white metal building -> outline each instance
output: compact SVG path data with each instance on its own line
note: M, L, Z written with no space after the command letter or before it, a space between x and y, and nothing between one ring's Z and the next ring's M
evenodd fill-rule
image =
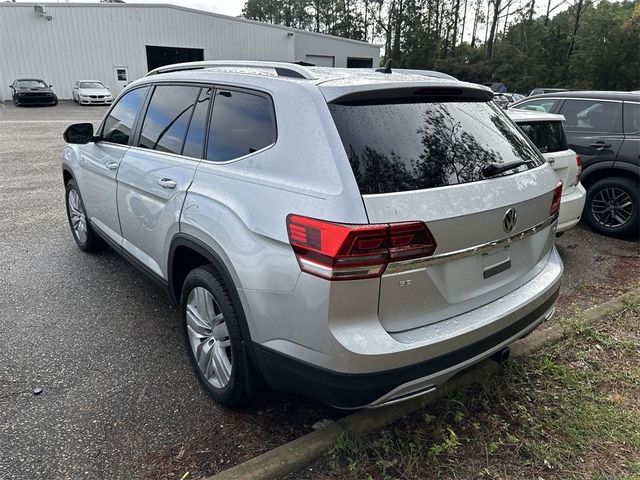
M317 65L343 67L370 67L379 65L380 47L368 43L324 35L176 6L155 4L21 3L0 3L0 99L10 99L9 85L15 78L41 78L54 86L55 93L62 99L71 99L73 83L80 79L94 79L102 81L118 94L128 82L145 75L149 70L161 65L182 61L230 59L248 60L303 61Z

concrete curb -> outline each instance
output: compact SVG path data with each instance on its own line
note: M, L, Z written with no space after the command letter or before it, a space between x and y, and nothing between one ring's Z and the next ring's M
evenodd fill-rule
M470 370L452 379L442 387L426 395L397 404L373 410L361 410L347 416L317 431L308 434L203 480L271 480L280 478L299 469L317 458L330 449L338 436L343 433L362 435L378 430L389 424L438 400L461 388L487 379L499 370L498 364L490 360L485 360ZM557 323L550 328L534 332L524 339L511 345L511 357L516 358L545 346L559 341L564 337L565 329L561 323ZM633 300L640 301L640 287L587 311L581 319L586 323L592 323L608 315L619 313L625 309L625 302Z

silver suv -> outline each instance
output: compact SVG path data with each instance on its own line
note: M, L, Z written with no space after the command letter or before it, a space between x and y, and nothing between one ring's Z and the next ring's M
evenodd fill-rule
M562 189L555 174L535 148L493 102L490 89L453 80L394 73L304 67L290 64L258 62L207 62L163 67L126 87L94 134L92 124L74 124L64 132L67 143L62 162L69 222L78 247L89 252L108 244L163 285L180 308L189 357L205 389L219 402L230 406L251 397L262 382L273 388L307 395L334 406L352 408L392 403L433 390L462 369L504 349L553 314L563 268L553 244Z

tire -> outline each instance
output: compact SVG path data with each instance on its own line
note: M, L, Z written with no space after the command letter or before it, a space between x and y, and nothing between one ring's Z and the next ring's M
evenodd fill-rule
M247 402L250 378L246 353L238 318L232 303L228 287L221 276L212 265L206 265L192 270L184 281L181 298L181 315L186 347L192 366L204 388L216 402L228 407L233 407Z
M80 249L86 252L95 252L103 249L105 245L101 238L96 234L87 220L86 213L79 190L74 180L69 180L65 186L65 200L68 220L73 237L76 243Z
M583 215L590 227L597 232L609 236L624 236L639 235L640 219L640 206L638 182L626 177L612 177L599 180L588 188Z
M20 106L20 105L19 101L15 98L14 97L13 102L16 107L19 106Z

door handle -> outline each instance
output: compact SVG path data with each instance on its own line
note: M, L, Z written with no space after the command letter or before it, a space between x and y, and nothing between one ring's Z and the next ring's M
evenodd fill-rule
M162 179L158 179L158 184L164 188L173 189L177 186L177 184L174 180L167 178L160 178Z
M120 163L111 161L112 162L108 162L104 165L110 170L112 170L114 171L118 169L119 164Z
M602 141L598 141L596 142L589 145L589 146L598 150L601 149L610 148L611 146L611 144L606 144L606 143Z

